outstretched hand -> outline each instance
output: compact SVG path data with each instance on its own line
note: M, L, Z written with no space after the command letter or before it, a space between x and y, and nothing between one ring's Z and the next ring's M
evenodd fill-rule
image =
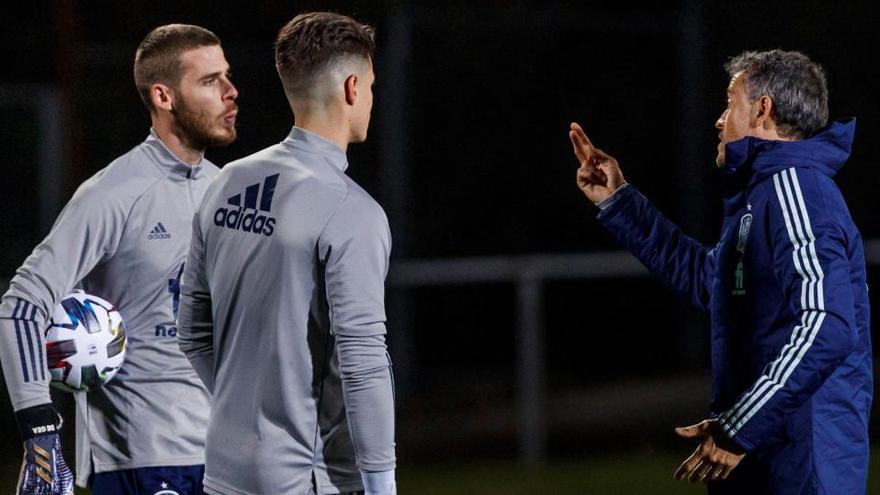
M580 163L580 167L577 171L577 185L587 197L591 201L596 205L611 196L617 189L625 183L622 172L616 160L593 145L579 124L571 122L569 136L573 145L575 155Z
M703 440L694 453L679 466L674 475L677 481L686 478L692 482L700 481L706 483L710 481L718 481L726 479L743 458L745 454L722 433L719 424L714 420L705 420L700 423L692 426L676 428L676 433L683 438L694 438Z

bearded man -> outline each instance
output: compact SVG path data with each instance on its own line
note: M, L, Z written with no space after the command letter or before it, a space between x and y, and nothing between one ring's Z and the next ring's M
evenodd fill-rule
M199 26L172 24L151 30L137 49L134 62L134 81L151 117L152 127L147 139L84 182L58 217L51 231L19 268L0 304L0 356L7 385L25 445L25 457L18 486L17 494L72 494L73 477L60 452L59 419L49 396L49 378L42 330L56 305L76 286L114 303L125 321L128 343L127 359L112 381L93 391L77 394L77 485L91 485L93 494L167 493L201 494L204 469L204 450L210 395L177 345L176 317L181 277L190 241L192 215L218 168L203 157L206 148L230 143L236 138L237 91L230 79L230 69L216 35Z

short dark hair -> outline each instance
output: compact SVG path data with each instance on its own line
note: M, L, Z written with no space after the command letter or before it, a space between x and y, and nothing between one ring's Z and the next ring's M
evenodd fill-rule
M375 49L375 31L373 27L359 22L350 17L330 12L313 12L298 15L281 28L274 44L276 66L286 93L294 97L308 95L316 77L329 67L346 57L353 56L372 61Z
M182 75L180 55L186 51L206 46L221 45L219 38L209 30L198 26L182 24L170 24L155 28L147 34L137 49L134 64L134 77L136 86L143 101L149 110L153 111L150 95L150 86L158 81L175 87L179 82Z
M781 136L799 139L809 137L827 124L828 116L828 94L826 78L823 68L801 52L775 49L768 51L746 51L728 61L725 68L731 77L738 73L743 73L748 94L752 100L765 95L772 99L774 111L773 117Z

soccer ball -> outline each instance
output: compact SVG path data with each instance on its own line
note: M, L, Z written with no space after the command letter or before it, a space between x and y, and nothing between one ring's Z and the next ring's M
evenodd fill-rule
M61 301L55 309L46 332L47 361L51 376L51 384L63 390L74 392L94 390L111 380L123 363L127 345L126 334L121 316L110 303L98 297L87 294L81 290L76 290Z

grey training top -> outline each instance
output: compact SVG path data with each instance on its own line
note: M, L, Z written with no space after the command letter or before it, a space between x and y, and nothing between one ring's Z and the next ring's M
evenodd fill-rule
M387 271L391 240L386 218L380 206L344 173L348 163L342 149L316 135L295 127L283 142L226 166L209 190L193 221L193 239L183 282L178 336L180 345L214 395L207 439L205 488L208 493L241 494L336 493L363 489L358 469L369 472L394 469L394 411L391 368L385 345L384 281Z
M202 464L210 396L177 344L175 321L181 275L190 240L192 215L218 169L206 160L192 167L180 162L152 132L146 140L83 183L58 217L51 231L19 268L0 304L0 359L15 410L50 402L42 330L57 303L76 286L113 303L122 315L128 338L128 352L123 366L110 383L93 392L77 394L77 482L83 487L92 467L98 472L153 466Z

